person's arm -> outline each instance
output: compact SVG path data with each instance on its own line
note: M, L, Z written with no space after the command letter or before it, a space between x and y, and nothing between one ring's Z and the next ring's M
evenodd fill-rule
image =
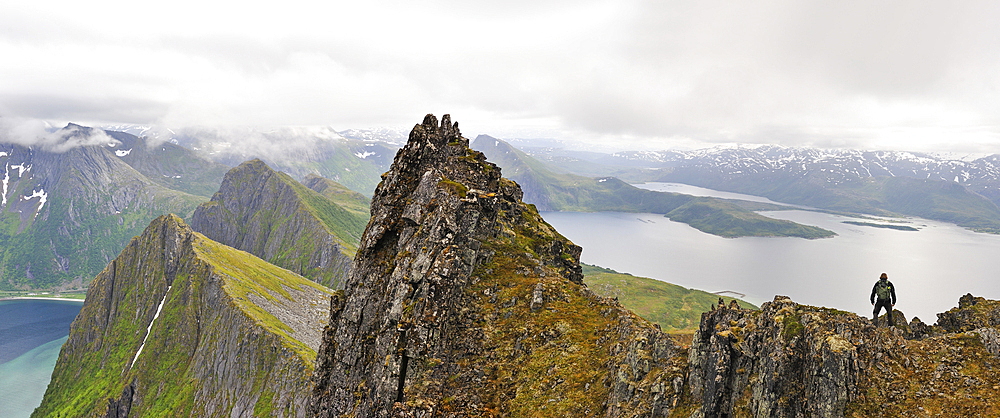
M891 304L894 306L896 302L896 298L895 287L890 283L889 282L890 287L891 299Z
M875 302L876 290L878 283L876 282L877 283L873 286L872 291L870 297L870 302L873 306Z

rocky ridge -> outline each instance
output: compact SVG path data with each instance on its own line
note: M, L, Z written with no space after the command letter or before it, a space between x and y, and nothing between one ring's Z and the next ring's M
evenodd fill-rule
M831 417L914 416L994 416L1000 413L1000 362L996 329L983 327L976 319L964 320L960 318L978 318L988 304L985 300L975 314L970 314L971 304L966 303L944 315L957 330L975 329L971 331L952 332L940 326L928 327L915 320L909 324L897 321L898 327L875 327L866 319L847 312L796 304L786 297L778 296L759 311L744 310L734 305L719 305L717 309L703 315L699 331L695 334L689 355L693 417L746 416L788 417L813 416ZM1000 314L994 301L990 315Z
M109 417L166 416L304 416L313 363L331 292L291 272L273 266L249 254L216 243L193 231L175 215L165 215L153 221L93 282L81 312L72 325L68 341L63 346L44 399L32 416L100 416Z
M252 160L243 163L229 171L225 176L218 192L214 194L211 201L201 204L192 215L191 226L213 240L249 252L277 265L291 270L331 288L342 287L367 218L347 211L332 201L298 183L288 175L273 170L260 160Z
M333 298L330 320L317 359L310 413L319 416L429 417L434 416L667 416L680 401L684 379L682 352L668 336L613 301L593 294L583 284L578 248L543 221L533 206L522 203L520 186L501 177L500 171L481 154L468 148L468 142L446 114L440 122L430 114L410 133L409 142L398 154L372 199L372 218L364 234L343 295Z

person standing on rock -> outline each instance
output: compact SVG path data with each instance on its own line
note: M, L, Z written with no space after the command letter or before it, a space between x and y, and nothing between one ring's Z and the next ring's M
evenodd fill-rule
M879 313L883 307L887 310L889 326L893 326L894 324L892 313L896 300L896 296L893 284L887 278L887 273L882 273L879 280L875 283L870 296L870 301L874 307L873 314L873 323L878 324Z

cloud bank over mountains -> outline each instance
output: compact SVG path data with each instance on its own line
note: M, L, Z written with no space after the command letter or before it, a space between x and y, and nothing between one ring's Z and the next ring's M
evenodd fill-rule
M43 1L0 7L1 78L18 82L0 85L0 115L62 122L151 124L169 127L331 125L339 129L373 127L407 128L417 114L450 113L463 121L463 132L509 137L559 138L621 149L693 148L732 142L847 148L982 152L1000 149L1000 56L1000 5L990 2L773 2L758 4L616 1L564 2L330 2L290 2L278 8L237 8L183 1L160 5L128 4L113 6Z

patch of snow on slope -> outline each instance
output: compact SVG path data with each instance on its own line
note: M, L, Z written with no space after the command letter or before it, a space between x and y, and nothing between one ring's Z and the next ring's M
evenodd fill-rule
M5 173L2 186L2 205L6 207L7 201L6 195L8 190L9 176L9 162L5 168Z
M47 200L47 194L43 189L39 189L41 190L35 191L29 196L24 196L22 200L29 200L37 197L40 198L40 204L36 210L35 217L37 217ZM6 189L6 181L4 185Z
M369 156L375 155L377 153L373 152L369 152L365 151L367 152L361 153L360 152L353 154L359 158L364 159L365 159Z
M18 173L19 178L23 176L24 172L28 171L32 168L30 167L32 166L28 165L27 166L23 163L19 165L11 165L10 168L14 168L19 170L19 175Z
M129 155L132 150L133 149L130 149L126 150L116 150L115 153L118 157L123 157Z
M152 327L159 315L161 311L168 294L172 287L172 285L167 287L168 288L163 298L159 304L152 320L147 328L147 331L145 336L129 367L129 369L133 366L138 358L144 347L144 345L148 338L150 334Z

